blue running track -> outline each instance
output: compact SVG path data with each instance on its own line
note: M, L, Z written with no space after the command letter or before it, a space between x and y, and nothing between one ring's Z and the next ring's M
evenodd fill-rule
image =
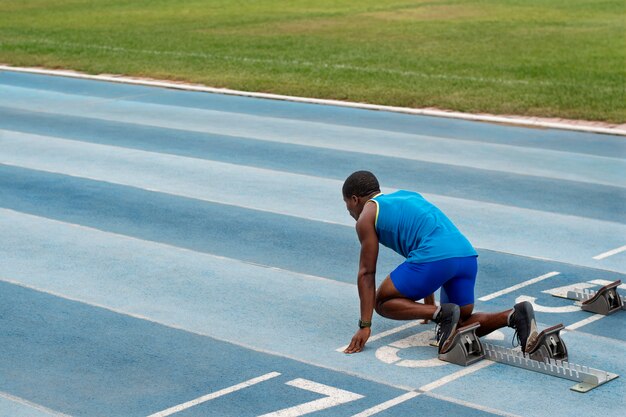
M568 285L596 289L605 283L626 278L626 137L517 127L326 106L203 93L4 71L0 76L0 417L90 416L128 417L249 416L545 416L621 416L626 408L626 311L603 317L581 311L572 301L554 297L550 293ZM403 188L418 191L442 208L478 248L480 267L477 288L477 311L501 311L524 299L533 302L541 328L563 322L571 361L623 376L584 395L570 390L574 382L485 360L466 368L436 360L436 349L429 346L434 326L374 318L373 336L364 353L348 356L340 352L353 335L359 315L355 281L359 247L353 223L345 209L340 190L345 177L359 168L376 172L385 191ZM402 259L382 249L378 269L379 282ZM510 347L512 331L503 329L487 337L490 342Z

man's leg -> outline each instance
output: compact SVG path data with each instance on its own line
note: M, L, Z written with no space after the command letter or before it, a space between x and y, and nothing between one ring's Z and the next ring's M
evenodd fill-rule
M443 284L441 292L441 302L451 302L461 305L461 316L459 326L466 326L477 322L481 324L476 332L477 336L484 336L496 330L507 326L515 329L517 338L524 352L532 351L536 344L538 333L532 306L529 302L517 303L514 308L496 313L473 313L474 289L477 270L476 258L457 258L459 265L459 272L454 278Z
M397 290L390 277L388 275L379 288L376 295L376 312L384 317L397 320L404 320L425 319L432 320L438 307L434 305L428 305L420 303L406 297Z
M477 257L455 258L456 268L454 277L444 283L441 290L441 303L450 302L458 304L461 308L460 315L459 327L470 325L476 323L480 323L480 327L476 331L477 336L483 336L508 325L508 318L512 310L509 310L497 313L473 313L474 303L474 290L478 268Z
M432 320L438 324L438 328L436 337L439 344L439 353L443 352L448 349L452 340L452 336L456 330L460 315L459 307L455 304L447 303L438 306L420 303L408 298L398 291L389 275L383 282L377 292L376 299L376 309L377 313L384 317L399 320L425 319ZM428 295L432 294L437 288L422 291L424 294L414 295L416 299L421 299Z
M498 329L508 326L508 319L513 310L512 309L496 313L481 313L479 312L472 314L474 304L468 304L468 305L461 307L461 317L459 327L470 325L479 322L480 326L476 331L477 336L482 337Z

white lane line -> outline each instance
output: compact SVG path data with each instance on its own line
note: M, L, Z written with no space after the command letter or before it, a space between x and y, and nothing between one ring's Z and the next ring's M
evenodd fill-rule
M297 378L285 384L290 386L309 391L326 396L326 397L299 405L263 415L259 417L297 417L326 409L363 398L363 395L358 394L322 384L301 378Z
M157 413L152 414L147 417L165 417L189 408L225 395L241 390L276 377L282 374L276 372L272 372L256 378L251 379L242 383L211 393L190 401L167 409Z
M419 391L428 392L460 378L487 367L492 365L497 362L487 360L483 360L473 365L451 374L441 378L433 382L423 386L419 388Z
M385 402L363 411L357 414L353 415L353 417L368 417L386 410L416 397L423 393L413 391L404 394Z
M461 405L468 408L472 408L478 410L504 417L521 417L520 415L514 414L509 413L504 411L481 405L462 400L456 398L450 397L444 395L428 392L423 395L444 401Z
M422 386L418 390L409 392L401 395L386 402L380 404L355 415L352 417L368 417L386 410L420 395L440 387L455 380L492 365L497 362L484 360L474 365L470 366L459 371L446 376L426 385Z
M620 247L603 253L593 257L593 259L597 260L601 260L619 253L622 252L626 251L626 245Z
M33 409L58 417L71 417L70 415L55 411L44 406L37 404L16 396L0 391L0 398L3 398L12 402L27 406Z
M372 342L402 331L420 325L420 321L413 321L398 327L376 334L372 336L368 339L368 342ZM338 352L342 352L350 345L345 345L335 350Z
M559 272L555 271L548 273L521 283L513 286L493 293L479 298L480 301L487 301L508 293L515 291L519 289L536 283L560 274Z
M598 314L589 317L585 319L567 326L564 330L575 330L586 325L599 320L607 316L599 314Z

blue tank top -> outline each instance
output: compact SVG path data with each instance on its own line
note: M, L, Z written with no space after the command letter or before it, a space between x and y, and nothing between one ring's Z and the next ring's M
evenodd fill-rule
M425 199L418 193L401 190L390 194L380 194L370 199L377 204L376 230L380 243L405 257L409 262L416 263L428 262L457 257L477 256L477 253L468 240L446 216L443 212Z

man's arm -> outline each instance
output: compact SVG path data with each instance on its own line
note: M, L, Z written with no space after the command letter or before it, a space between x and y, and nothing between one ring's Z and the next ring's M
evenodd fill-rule
M358 236L361 243L361 248L358 277L357 280L360 303L360 318L362 322L371 323L374 309L376 293L375 275L379 246L378 239L375 228L375 221L377 208L375 203L367 203L364 208L357 222L356 227ZM356 332L352 340L345 353L354 353L362 351L371 333L371 329L368 326Z

